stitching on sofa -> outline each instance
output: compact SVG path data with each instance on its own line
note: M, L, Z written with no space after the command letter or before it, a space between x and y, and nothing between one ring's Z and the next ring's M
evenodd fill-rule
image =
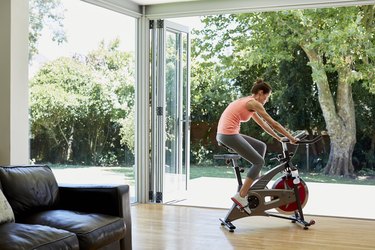
M126 224L123 218L118 218L118 219L110 223L108 223L99 228L97 228L88 232L84 233L75 233L78 235L87 235L87 234L95 232L95 231L102 230L102 228L109 226L110 224L117 223L120 219L123 222L125 230L126 230Z
M79 242L77 236L73 233L69 232L71 233L71 235L63 236L65 237L55 240L54 242L58 242L63 241L68 238L72 237L76 237L77 241L77 244L79 244ZM45 246L53 242L49 242L50 243L46 243L38 245L39 246L32 248L35 249L36 249L40 247Z

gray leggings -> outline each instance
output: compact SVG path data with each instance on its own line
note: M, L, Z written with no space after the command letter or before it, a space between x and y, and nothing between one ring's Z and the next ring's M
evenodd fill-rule
M265 163L264 159L266 151L266 144L263 142L246 135L241 134L227 135L221 134L217 134L216 138L218 142L219 142L232 149L242 157L249 162L253 164L253 165L247 173L247 177L253 180L257 178L259 174L261 169Z

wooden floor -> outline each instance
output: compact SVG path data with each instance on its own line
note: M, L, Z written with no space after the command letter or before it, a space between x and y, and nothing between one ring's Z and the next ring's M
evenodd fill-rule
M307 220L313 219L317 222L307 230L286 220L268 217L247 217L232 222L237 228L233 234L220 225L219 218L226 216L226 210L154 204L140 204L132 206L133 249L138 250L152 249L157 250L193 250L208 249L212 250L241 249L320 249L375 249L375 220L362 220L327 217L306 216Z

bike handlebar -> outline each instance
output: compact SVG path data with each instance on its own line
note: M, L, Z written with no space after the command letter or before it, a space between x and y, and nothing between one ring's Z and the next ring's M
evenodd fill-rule
M320 140L322 137L321 135L318 136L312 139L308 140L301 140L297 141L297 144L312 144Z
M308 140L302 139L304 138L308 135L306 131L302 130L303 131L297 131L294 133L294 137L300 140L296 141L296 144L312 144L318 141L323 137L320 135L312 139ZM285 137L280 141L287 143L290 143L289 139Z

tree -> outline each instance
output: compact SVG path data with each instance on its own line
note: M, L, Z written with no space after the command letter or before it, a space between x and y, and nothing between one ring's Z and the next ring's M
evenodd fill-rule
M191 74L191 84L190 88L191 92L191 153L192 157L191 161L198 164L203 163L207 164L207 160L212 161L212 153L217 146L215 138L218 120L221 114L229 103L239 96L240 93L234 85L232 80L224 77L224 72L223 65L214 61L202 60L201 56L197 50L199 39L192 39Z
M32 154L37 161L64 162L69 162L89 164L115 164L124 157L124 148L120 144L120 128L125 131L124 135L130 138L129 134L134 134L134 126L128 126L128 117L132 115L134 104L134 70L131 64L133 57L130 53L119 51L119 41L115 40L106 45L102 42L97 50L92 51L86 56L75 56L71 58L60 58L43 66L31 81L30 95L32 143L34 143ZM134 146L127 140L123 140L129 148Z
M134 56L131 53L120 50L120 39L115 39L107 44L103 41L99 44L99 48L89 53L85 60L86 64L94 71L100 73L101 78L107 89L107 95L111 98L111 102L113 107L113 112L111 116L111 121L118 125L119 132L121 135L121 144L126 146L134 154L134 141L135 135L134 120L135 80Z
M37 43L45 26L47 26L51 30L52 34L52 40L58 42L59 44L65 42L67 39L63 28L64 10L60 0L29 0L29 18L30 22L29 29L29 57L31 60L34 55L38 54Z
M370 171L375 171L375 126L374 122L375 118L375 94L369 92L367 88L362 84L357 84L353 86L353 97L355 102L356 110L356 116L357 136L358 142L355 148L356 156L355 162L356 164L357 170L365 170L366 167Z
M369 88L374 88L374 64L375 48L373 42L374 16L373 6L369 7L354 7L284 11L265 13L253 13L245 14L207 17L203 20L207 26L201 31L203 39L200 46L208 58L214 56L221 59L233 77L247 65L259 64L268 65L277 65L283 60L290 60L294 57L292 52L297 45L304 51L309 59L308 63L312 71L312 78L317 87L320 105L331 142L330 157L324 171L328 174L349 176L353 174L352 155L356 139L356 132L354 106L352 95L352 84L361 79ZM338 73L337 89L330 89L329 79L327 75L332 72Z
M253 79L260 77L265 79L272 84L272 95L269 102L266 107L269 113L278 121L293 130L307 129L311 135L316 131L320 131L325 128L324 121L318 100L318 93L311 77L311 68L307 65L308 59L306 55L300 48L296 48L294 52L293 59L289 61L281 61L277 67L265 67L259 64L253 65L247 69L242 71L235 79L235 85L239 87L243 96L250 94L253 83ZM257 134L262 131L257 129Z
M69 161L73 159L73 147L74 133L77 133L77 122L84 114L86 110L81 108L87 106L87 95L84 88L92 82L94 82L94 78L88 68L76 61L69 58L60 58L43 66L30 82L30 117L32 140L33 145L32 158L38 160L46 160L54 162Z

